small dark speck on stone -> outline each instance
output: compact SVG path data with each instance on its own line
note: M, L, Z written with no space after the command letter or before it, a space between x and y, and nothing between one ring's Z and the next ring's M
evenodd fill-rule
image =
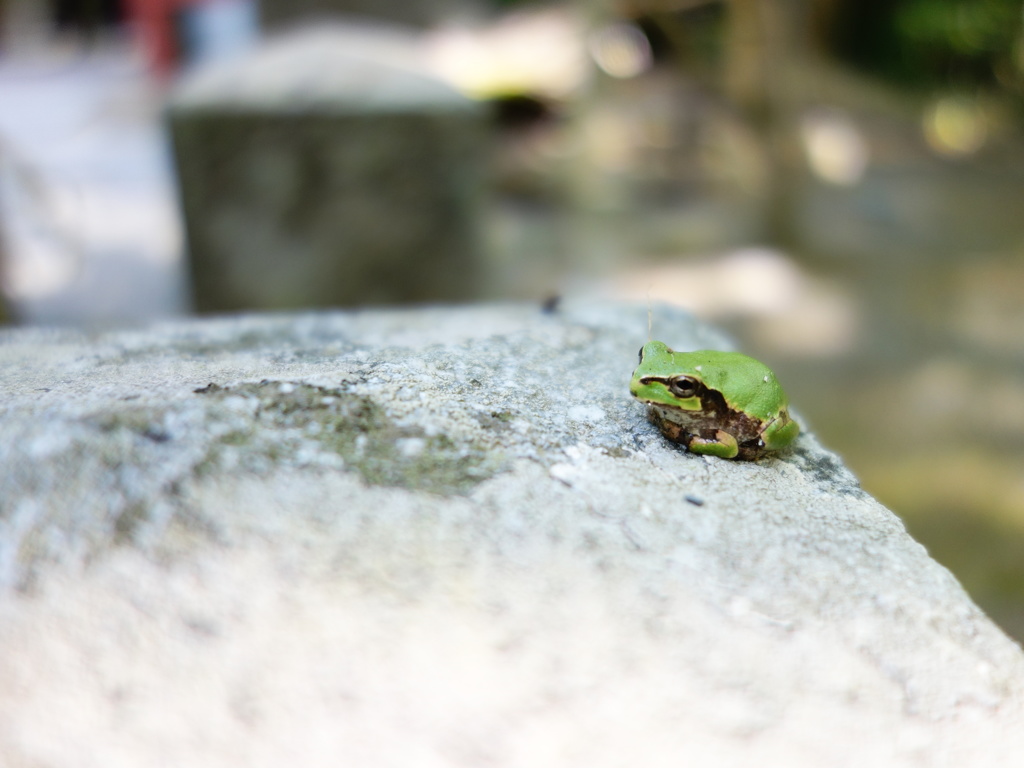
M148 429L142 433L147 438L157 443L164 443L171 440L171 436L168 432L158 429Z
M544 314L553 314L558 311L562 298L560 295L555 294L548 297L542 302L541 309Z
M696 506L701 506L705 503L703 499L695 495L688 494L683 498L688 502Z

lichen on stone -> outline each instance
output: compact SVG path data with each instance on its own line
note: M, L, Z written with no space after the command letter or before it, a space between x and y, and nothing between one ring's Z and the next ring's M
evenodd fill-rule
M238 397L256 400L252 431L245 433L236 430L220 436L212 446L208 461L216 463L227 447L245 449L250 453L271 458L277 463L289 463L310 455L310 446L341 458L343 468L354 470L370 485L395 486L447 495L464 493L502 468L502 463L483 447L443 434L428 434L421 426L400 424L374 399L343 387L326 387L303 383L262 381L228 386L211 385L195 391L200 395L222 399Z

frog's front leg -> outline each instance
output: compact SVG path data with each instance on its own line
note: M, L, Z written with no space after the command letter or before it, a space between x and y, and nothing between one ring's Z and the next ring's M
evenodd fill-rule
M686 443L687 450L702 455L710 455L728 459L736 457L740 451L736 438L732 435L721 430L716 430L713 437L709 438L698 435L692 435Z
M761 438L768 450L776 450L793 442L800 430L796 421L790 419L787 414L784 412L769 423L762 433Z

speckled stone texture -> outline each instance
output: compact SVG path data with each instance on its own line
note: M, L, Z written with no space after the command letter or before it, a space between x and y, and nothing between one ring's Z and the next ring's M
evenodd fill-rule
M864 493L838 459L805 432L792 451L754 463L697 457L664 440L628 394L629 376L647 332L646 308L571 303L551 314L529 306L230 317L92 334L40 330L0 331L0 764L7 766L445 766L1017 766L1024 751L1024 654L972 604L955 579L908 536L898 518ZM677 311L655 310L655 334L675 348L724 347L722 337Z

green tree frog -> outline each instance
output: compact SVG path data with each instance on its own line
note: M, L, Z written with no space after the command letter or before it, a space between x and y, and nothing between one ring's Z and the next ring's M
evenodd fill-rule
M639 365L634 372L630 386L631 395L649 406L649 418L668 439L684 445L690 452L733 459L753 460L791 444L799 433L799 425L789 416L787 399L774 373L763 363L740 353L705 350L689 352L675 352L662 342L650 340L640 351Z

